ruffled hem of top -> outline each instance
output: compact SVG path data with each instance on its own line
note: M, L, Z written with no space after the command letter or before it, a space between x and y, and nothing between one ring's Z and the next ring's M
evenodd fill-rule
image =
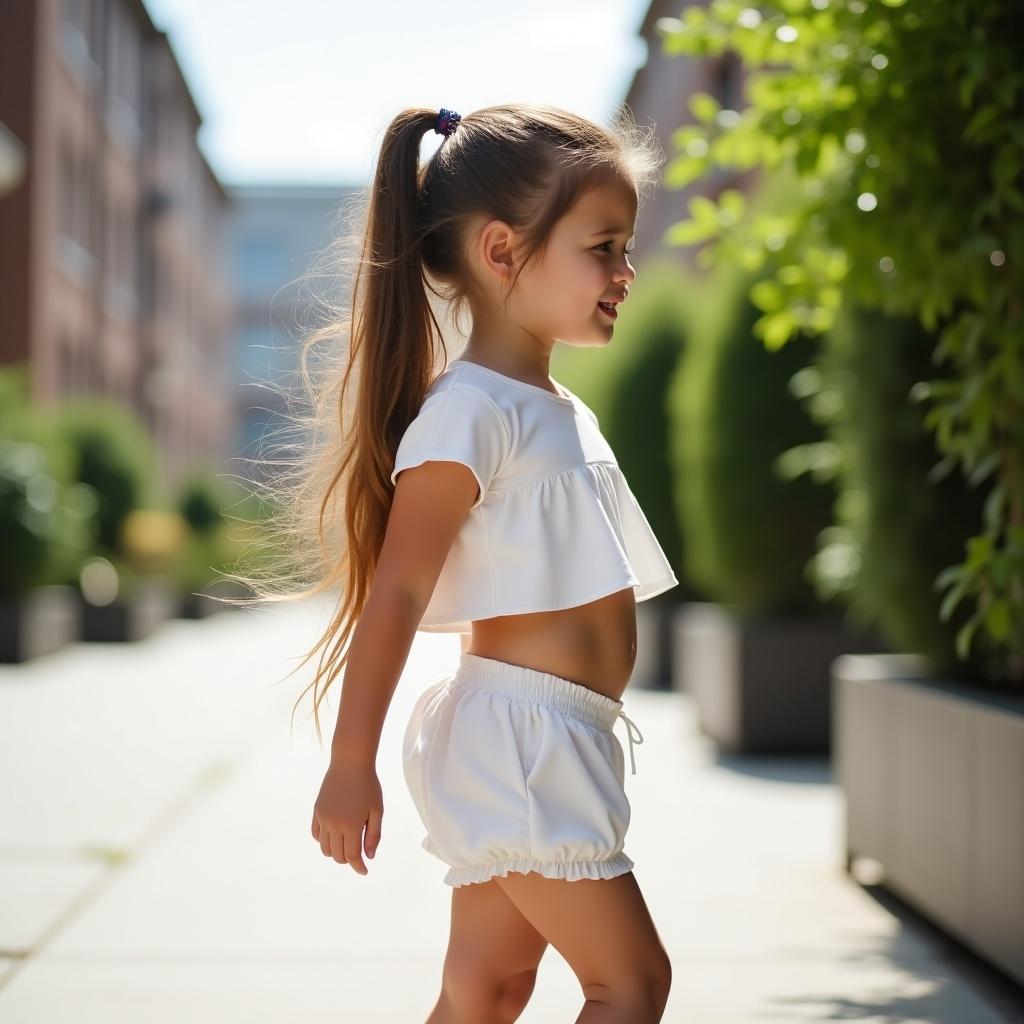
M475 514L479 517L480 535L473 541L483 547L488 537L500 537L508 548L530 552L529 560L504 577L505 565L489 567L490 576L481 571L462 589L456 567L446 567L419 625L419 630L443 632L453 629L468 630L467 623L477 619L578 606L631 585L638 602L678 585L678 579L617 463L597 461L574 467L541 480L491 492ZM487 593L495 597L484 606L480 599ZM451 587L447 586L449 571L454 574Z
M634 862L623 852L609 858L553 862L529 858L515 858L482 865L451 867L444 877L445 884L455 887L468 884L485 882L496 876L505 877L511 872L527 873L536 871L546 877L571 881L587 879L609 879L625 873L634 868Z

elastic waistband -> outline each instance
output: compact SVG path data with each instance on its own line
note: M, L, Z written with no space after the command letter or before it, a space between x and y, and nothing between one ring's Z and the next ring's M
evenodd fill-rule
M582 685L550 673L465 652L461 654L458 669L450 684L453 689L481 689L544 704L593 726L610 732L623 707L623 703Z

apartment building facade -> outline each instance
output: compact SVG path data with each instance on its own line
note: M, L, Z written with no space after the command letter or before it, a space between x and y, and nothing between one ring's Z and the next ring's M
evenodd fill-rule
M23 146L27 157L21 178L0 200L0 362L28 362L34 402L44 405L70 395L103 395L132 407L148 427L163 461L161 473L172 484L199 460L217 465L229 454L234 437L232 354L234 303L228 274L225 232L231 201L196 144L201 116L165 34L154 26L141 0L7 0L0 9L0 120Z

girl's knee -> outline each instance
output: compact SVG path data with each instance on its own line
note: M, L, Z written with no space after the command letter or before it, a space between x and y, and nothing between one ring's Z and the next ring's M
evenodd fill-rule
M442 999L452 1022L472 1022L484 1020L510 1024L517 1020L525 1008L535 988L537 969L533 968L503 979L495 979L475 969L471 962L454 961L446 963L443 976Z
M671 965L666 957L655 963L644 965L643 969L620 978L586 982L581 984L584 996L589 1002L601 1003L613 1007L623 1014L623 1019L655 1022L660 1021L666 1006L671 985Z
M537 977L537 968L532 968L515 975L502 982L499 1000L501 1014L498 1019L511 1021L515 1021L524 1010L534 990Z

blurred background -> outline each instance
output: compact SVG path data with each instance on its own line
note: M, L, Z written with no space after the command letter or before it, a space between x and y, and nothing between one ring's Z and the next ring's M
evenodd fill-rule
M459 656L452 637L418 636L380 748L395 824L366 880L324 858L307 833L323 752L282 730L300 682L280 678L326 624L320 602L254 608L231 571L272 559L258 484L278 470L263 454L286 422L300 342L327 300L344 303L349 283L318 261L337 239L346 202L365 193L384 128L401 108L419 105L467 112L503 101L554 103L606 124L624 103L665 153L660 184L638 211L633 288L605 350L556 349L551 373L591 404L681 584L638 607L639 653L627 701L646 734L632 786L634 859L676 971L666 1020L1024 1021L1024 226L1024 14L1011 0L784 0L773 3L549 0L490 10L469 4L360 6L325 0L4 0L0 14L0 732L6 781L0 845L0 1019L18 1021L132 1017L268 1020L294 1014L387 1021L425 1020L439 980L449 897L416 845L420 830L401 783L396 744L417 690ZM579 992L552 952L523 1020L569 1019Z

